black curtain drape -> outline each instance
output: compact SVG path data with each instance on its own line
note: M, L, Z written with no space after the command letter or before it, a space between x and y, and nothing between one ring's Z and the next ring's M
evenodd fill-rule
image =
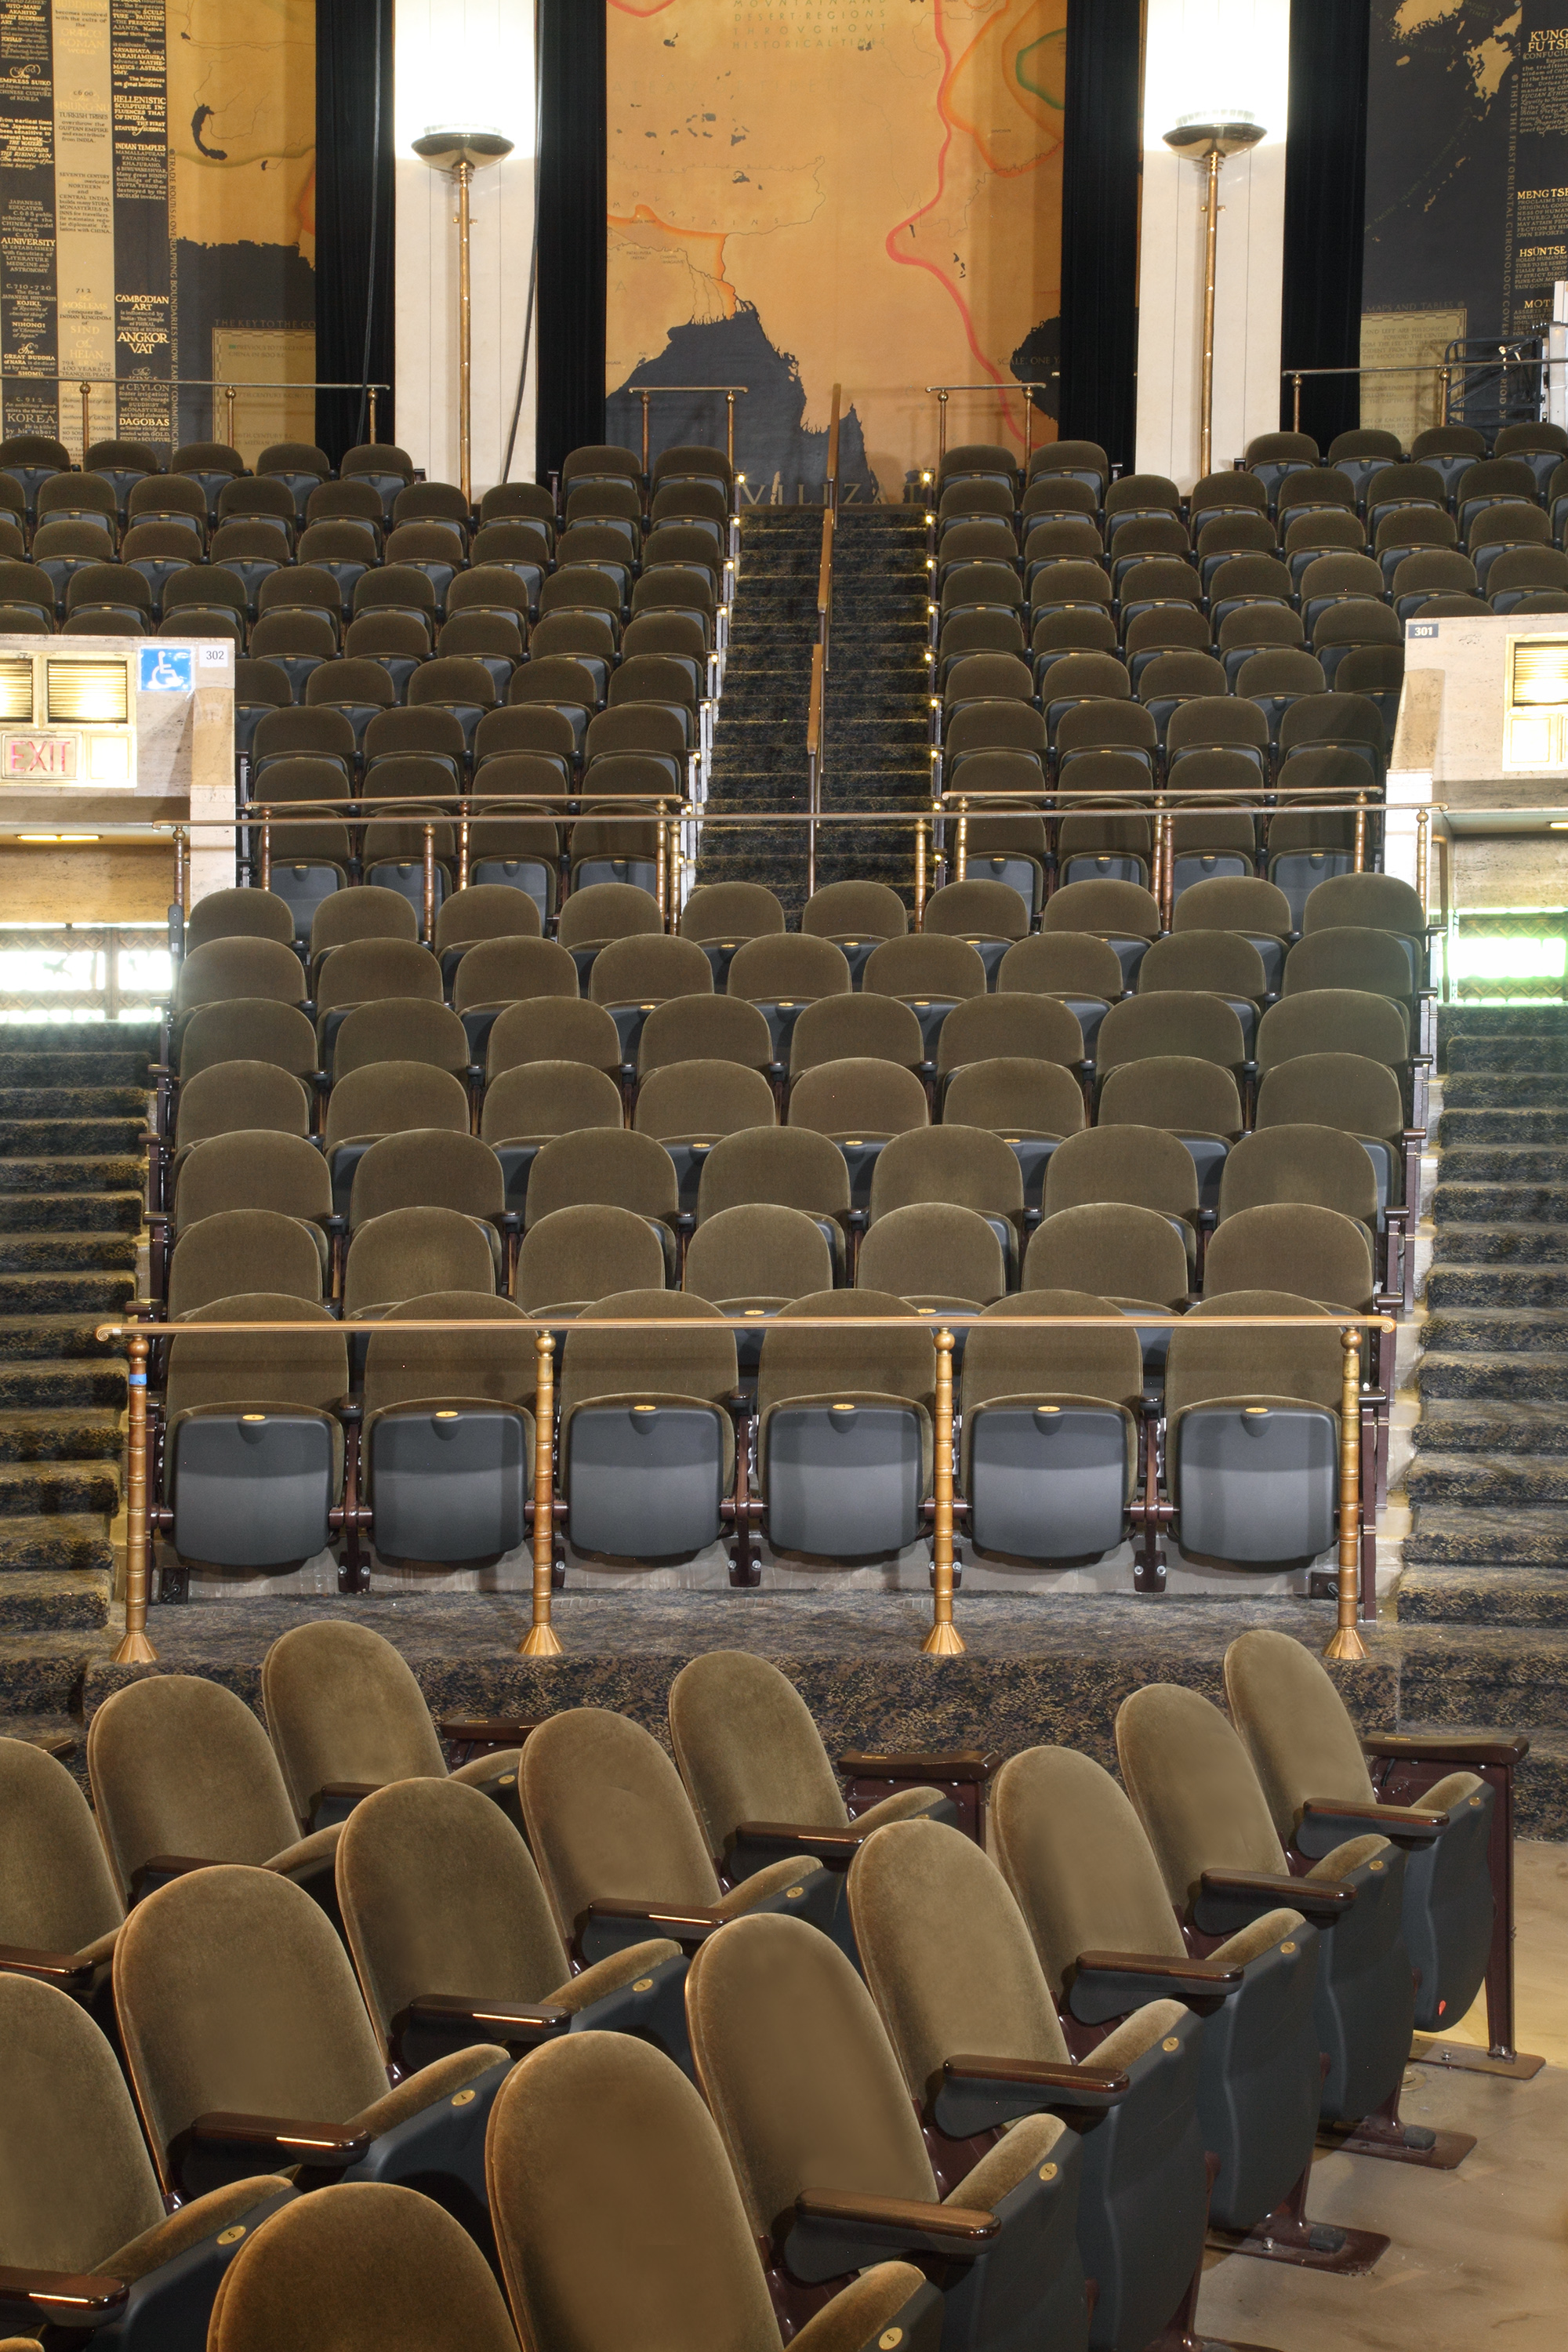
M392 383L394 357L393 0L317 0L316 23L316 375L324 382ZM369 438L368 403L359 390L316 395L316 438L335 464L345 449ZM384 443L395 439L392 394L378 394L375 435Z
M538 35L542 131L539 173L539 214L537 470L542 480L576 446L603 442L605 428L606 260L606 67L605 0L538 0Z
M1354 367L1359 360L1364 226L1368 72L1371 0L1292 0L1289 27L1289 79L1283 267L1282 364L1284 368ZM1349 375L1304 381L1300 408L1301 429L1314 436L1325 454L1335 436L1361 422L1357 379ZM1292 425L1293 387L1283 383L1279 422L1285 430Z
M1135 434L1142 86L1142 0L1069 0L1067 37L1061 292L1061 368L1059 431L1063 438L1090 438L1105 446L1113 464L1131 468Z

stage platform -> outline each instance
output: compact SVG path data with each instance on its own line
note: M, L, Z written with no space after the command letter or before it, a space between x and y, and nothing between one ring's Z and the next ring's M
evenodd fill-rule
M1111 1765L1115 1711L1128 1693L1152 1681L1174 1680L1220 1700L1224 1648L1244 1628L1261 1623L1293 1633L1321 1653L1334 1623L1331 1602L1105 1597L1089 1600L958 1596L963 1655L932 1660L920 1652L930 1604L918 1596L725 1593L556 1595L553 1617L565 1654L552 1662L517 1656L530 1614L521 1595L461 1595L227 1602L153 1609L147 1629L160 1654L156 1667L120 1667L111 1662L120 1630L0 1638L0 1731L81 1730L98 1706L127 1679L153 1671L195 1673L219 1680L259 1709L261 1661L276 1635L312 1615L348 1616L381 1631L407 1657L434 1711L447 1714L536 1716L585 1704L624 1711L664 1738L668 1686L685 1660L710 1648L742 1647L774 1660L801 1689L832 1752L856 1746L911 1749L994 1748L1005 1754L1039 1743L1069 1744ZM1521 1836L1568 1841L1568 1673L1560 1633L1535 1626L1381 1622L1364 1629L1367 1660L1331 1669L1355 1719L1369 1729L1445 1727L1527 1731L1533 1748L1517 1785Z

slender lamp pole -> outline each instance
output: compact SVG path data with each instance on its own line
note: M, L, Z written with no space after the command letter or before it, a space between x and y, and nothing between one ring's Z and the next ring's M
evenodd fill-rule
M1214 389L1214 362L1219 175L1226 157L1252 149L1266 136L1265 127L1249 115L1207 111L1181 119L1173 129L1163 134L1164 142L1179 155L1195 163L1205 174L1206 236L1203 312L1199 475L1205 478L1212 469Z
M458 203L458 259L459 478L464 500L471 503L471 344L470 194L475 170L511 153L513 142L497 131L439 126L429 129L414 144L414 152L435 169L450 176L456 183Z

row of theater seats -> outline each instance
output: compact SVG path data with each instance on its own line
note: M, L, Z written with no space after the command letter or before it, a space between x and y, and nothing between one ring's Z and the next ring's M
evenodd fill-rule
M931 1534L937 1322L975 1303L951 1299L923 1312L910 1297L865 1285L870 1267L912 1290L942 1274L1002 1288L1004 1255L990 1219L942 1202L896 1208L868 1225L856 1289L711 1304L691 1288L694 1266L712 1289L829 1274L832 1255L817 1222L790 1208L734 1207L697 1229L683 1291L662 1288L663 1245L636 1213L595 1206L557 1209L524 1238L520 1286L574 1284L590 1297L536 1314L563 1323L552 1549L630 1567L661 1567L725 1546L732 1585L760 1580L759 1546L806 1562L887 1560ZM1161 1536L1172 1530L1184 1554L1241 1568L1304 1569L1338 1539L1342 1313L1377 1307L1365 1229L1320 1206L1277 1204L1236 1212L1214 1234L1204 1297L1189 1305L1190 1262L1168 1219L1144 1208L1096 1204L1050 1213L1029 1244L1023 1291L995 1299L962 1332L957 1520L977 1556L1037 1569L1086 1562L1133 1543L1139 1588L1162 1589ZM345 1325L297 1292L247 1290L188 1308L156 1349L150 1527L181 1565L271 1574L339 1549L348 1590L364 1589L363 1559L457 1568L492 1562L530 1541L533 1520L535 1324L496 1291L491 1253L468 1219L447 1209L385 1211L351 1243L347 1284L397 1291ZM231 1284L287 1244L283 1217L229 1211L195 1226L186 1244L226 1255ZM1353 1534L1370 1564L1385 1436L1385 1394L1363 1391L1366 1477ZM1091 1261L1155 1294L1147 1301L1065 1286ZM639 1286L593 1297L610 1261ZM238 1337L201 1331L210 1322L289 1326ZM402 1328L421 1320L460 1323L435 1334Z
M1011 1759L827 1753L799 1694L763 1658L720 1650L685 1666L669 1692L671 1759L647 1728L594 1707L529 1724L451 1722L440 1730L480 1757L452 1774L407 1664L368 1627L318 1622L275 1642L261 1673L268 1734L229 1690L179 1675L136 1681L97 1709L87 1751L97 1822L64 1768L23 1742L0 1742L0 1774L16 1864L0 1884L0 2007L15 2071L3 2134L27 2159L6 2167L5 2315L32 2326L88 2312L132 2352L254 2352L310 2331L328 2306L346 2352L404 2340L433 2352L516 2352L490 2255L528 2344L610 2349L632 2318L711 2349L787 2325L816 2347L951 2346L1139 2352L1193 2323L1208 2226L1262 2258L1368 2268L1388 2240L1308 2221L1297 2194L1322 2129L1361 2154L1452 2166L1472 2143L1396 2122L1411 2032L1468 2007L1505 1916L1487 1870L1495 1790L1466 1740L1359 1739L1328 1676L1298 1643L1254 1631L1226 1652L1227 1718L1194 1692L1154 1685L1124 1702L1115 1729L1123 1789L1087 1756L1044 1747ZM1380 1803L1392 1765L1420 1802Z

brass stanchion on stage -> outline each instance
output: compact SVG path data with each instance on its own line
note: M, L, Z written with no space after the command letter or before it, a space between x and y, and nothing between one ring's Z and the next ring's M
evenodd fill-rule
M264 891L270 888L271 859L270 819L263 816L260 831L260 887Z
M563 1648L551 1623L552 1588L553 1534L552 1444L554 1410L552 1358L555 1339L548 1330L536 1335L536 1370L532 1617L531 1629L519 1647L519 1654L531 1657L558 1656Z
M145 1631L148 1603L149 1554L147 1511L147 1433L146 1402L149 1336L138 1330L129 1336L129 1412L128 1419L126 1632L112 1658L117 1664L155 1662L157 1654Z
M934 1433L934 1495L935 1502L933 1623L921 1648L924 1655L951 1655L963 1653L965 1646L953 1623L953 1565L952 1358L954 1343L952 1332L945 1328L937 1331Z
M1356 803L1354 834L1353 869L1358 874L1365 871L1367 839L1367 805L1365 793L1358 791Z
M426 822L423 829L423 907L425 944L433 950L435 938L436 913L434 824Z
M1347 1660L1363 1659L1367 1654L1357 1625L1360 1598L1361 1412L1360 1375L1362 1336L1359 1328L1352 1325L1342 1329L1342 1366L1340 1464L1340 1520L1336 1629L1323 1654L1330 1658Z

